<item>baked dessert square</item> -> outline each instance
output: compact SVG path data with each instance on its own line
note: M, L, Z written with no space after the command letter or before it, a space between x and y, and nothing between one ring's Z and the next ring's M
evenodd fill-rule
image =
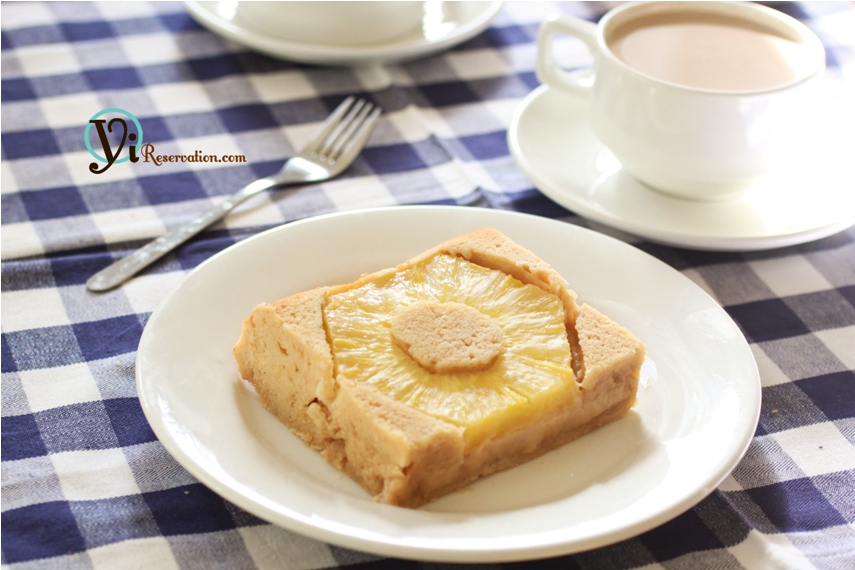
M575 293L549 265L496 230L487 228L456 237L393 268L366 275L351 283L314 289L256 307L244 324L234 352L241 376L255 387L263 404L310 446L363 487L378 502L416 508L482 477L526 462L625 415L634 404L645 346L627 330L588 305L577 306Z

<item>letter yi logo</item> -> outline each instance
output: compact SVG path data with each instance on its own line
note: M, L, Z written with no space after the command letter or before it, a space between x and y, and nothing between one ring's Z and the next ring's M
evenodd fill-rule
M136 163L139 159L136 153L136 148L143 144L143 130L138 120L128 111L117 108L109 108L96 113L89 121L85 130L84 137L87 149L98 162L94 162L89 165L89 169L92 173L99 174L104 172L114 164L130 161ZM104 157L95 150L90 139L90 132L94 124ZM120 154L127 145L127 154L120 158ZM136 132L129 132L129 121L134 127ZM99 163L103 163L103 167L99 169ZM103 118L106 114L109 118Z

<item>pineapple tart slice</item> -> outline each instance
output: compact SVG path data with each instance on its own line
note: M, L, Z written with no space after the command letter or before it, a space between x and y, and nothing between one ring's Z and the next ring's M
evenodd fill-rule
M257 307L245 323L234 352L242 377L254 385L264 405L309 444L381 502L408 507L420 506L486 475L522 463L625 415L634 403L644 346L628 331L587 305L579 308L565 281L548 265L495 230L486 229L454 238L392 269L363 276L354 283L310 291Z

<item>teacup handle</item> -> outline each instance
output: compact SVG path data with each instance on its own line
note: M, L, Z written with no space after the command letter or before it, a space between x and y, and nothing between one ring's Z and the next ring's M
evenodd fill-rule
M591 80L593 72L589 69L582 72L569 73L560 68L555 62L553 45L556 36L560 33L577 38L584 42L592 54L597 54L597 26L591 22L570 16L558 15L552 15L540 27L538 41L536 74L539 80L543 83L583 97L589 97L591 93Z

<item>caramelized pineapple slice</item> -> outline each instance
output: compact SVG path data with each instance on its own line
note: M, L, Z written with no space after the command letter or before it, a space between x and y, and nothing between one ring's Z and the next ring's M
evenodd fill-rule
M458 257L441 254L408 268L361 282L358 286L330 295L325 313L338 378L369 384L390 397L437 418L465 428L465 437L469 443L501 435L516 427L526 426L544 413L574 403L578 389L571 364L571 352L567 336L564 311L559 299L535 286L525 284L499 271L484 268ZM450 319L454 327L431 325L432 319ZM429 355L432 346L443 345L445 352L435 357Z

